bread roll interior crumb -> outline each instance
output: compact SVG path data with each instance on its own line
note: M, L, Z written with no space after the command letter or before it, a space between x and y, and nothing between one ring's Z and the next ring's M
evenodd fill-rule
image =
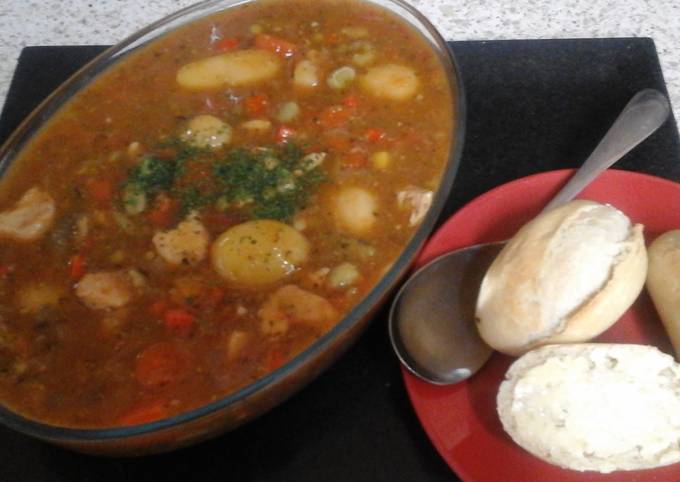
M529 352L513 363L499 389L497 407L504 429L522 447L545 461L573 470L606 472L652 468L680 461L680 367L672 357L651 346L604 344L568 344L544 346Z

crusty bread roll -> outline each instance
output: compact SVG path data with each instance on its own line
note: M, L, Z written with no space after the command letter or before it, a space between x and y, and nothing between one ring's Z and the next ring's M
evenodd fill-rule
M511 365L497 395L497 408L503 427L516 443L534 455L552 464L573 470L606 472L653 468L680 461L680 366L668 355L651 346L606 344L565 344L543 346L527 353Z
M649 256L649 267L647 277L647 287L654 304L667 332L675 350L676 356L680 356L680 230L672 230L658 237L650 246L648 250Z
M488 270L481 285L476 308L477 325L482 338L494 349L515 356L542 344L587 341L609 328L632 304L643 288L647 267L647 258L641 225L633 225L623 213L611 206L584 200L577 200L543 213L522 227L501 251Z

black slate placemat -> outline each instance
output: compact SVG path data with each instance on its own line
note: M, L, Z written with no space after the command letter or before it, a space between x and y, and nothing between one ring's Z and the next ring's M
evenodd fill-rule
M214 440L169 454L138 459L106 459L72 453L0 428L0 482L161 481L353 481L444 481L457 480L432 447L412 411L401 378L398 364L390 350L386 330L386 310L382 310L357 345L315 382L293 398L256 421ZM524 41L454 42L468 96L467 139L461 166L443 218L477 195L509 180L550 169L579 166L634 92L650 86L666 92L652 39L585 39ZM0 142L37 103L72 72L98 52L102 47L30 47L23 50L0 122ZM680 181L680 145L674 119L617 164L618 168L640 171Z

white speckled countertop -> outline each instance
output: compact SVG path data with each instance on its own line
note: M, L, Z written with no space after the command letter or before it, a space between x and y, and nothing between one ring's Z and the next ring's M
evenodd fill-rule
M606 37L625 37L629 36L652 37L656 43L672 103L677 108L680 104L680 61L676 48L680 43L680 3L676 0L493 0L476 1L456 0L410 0L413 4L429 17L447 39L462 40L533 38ZM0 0L0 105L4 104L4 100L21 48L27 45L58 45L113 44L145 25L173 11L192 4L195 0L64 0Z

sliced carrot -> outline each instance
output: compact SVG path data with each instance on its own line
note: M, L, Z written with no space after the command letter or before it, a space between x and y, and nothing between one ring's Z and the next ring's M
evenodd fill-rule
M163 228L167 227L171 224L172 220L178 209L178 203L167 195L161 194L156 199L154 206L150 211L148 215L148 219L154 227Z
M70 259L69 264L69 274L70 278L74 280L78 280L86 274L86 270L87 266L85 257L81 254L76 254Z
M89 179L86 183L86 188L89 195L92 200L99 204L106 204L111 202L113 195L113 186L111 180L107 179Z
M346 107L354 108L358 107L359 103L357 97L355 96L349 96L345 98L344 98L342 102Z
M341 127L347 124L347 123L354 112L352 108L340 105L335 105L327 108L322 111L319 116L319 123L323 129L327 129Z
M340 36L336 33L332 33L328 35L327 35L325 39L327 44L332 45L330 46L335 45L341 42L342 40Z
M226 38L220 40L213 45L216 51L223 52L227 52L236 49L240 43L239 39L234 37Z
M136 407L124 414L119 420L120 425L127 426L144 424L167 417L169 413L165 403L160 401L155 401L153 402Z
M386 133L383 129L371 128L367 128L364 134L364 137L371 142L378 142L382 140L386 137Z
M247 115L251 117L260 117L266 114L269 106L269 101L267 96L263 94L253 95L249 96L244 99L244 105Z
M166 327L184 336L189 336L195 327L196 319L195 315L186 310L177 308L179 309L169 309L164 314L164 323Z
M187 350L177 343L165 342L158 342L147 347L138 357L134 375L137 381L146 388L155 389L171 384L177 383L183 379L189 374L191 366L191 358Z
M290 127L285 125L281 125L275 132L275 140L279 143L283 143L287 142L293 138L297 134L296 130Z
M259 34L255 36L254 43L255 47L270 51L285 58L290 57L295 54L297 50L297 46L293 43L276 36L265 34Z

